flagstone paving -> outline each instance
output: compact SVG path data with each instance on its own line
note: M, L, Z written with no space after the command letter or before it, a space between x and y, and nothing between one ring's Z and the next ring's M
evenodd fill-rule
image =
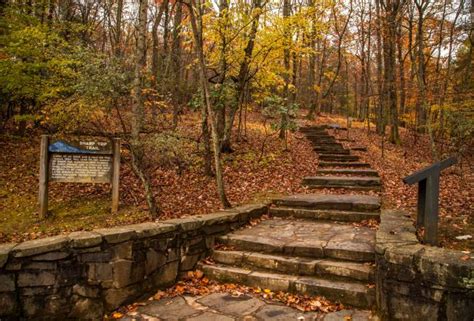
M238 247L243 250L256 251L263 251L267 253L275 253L316 258L329 257L357 261L369 261L374 260L374 253L375 231L367 227L326 221L315 221L274 218L270 220L266 220L251 228L237 231L221 237L219 241L225 244Z
M125 321L157 321L161 320L166 321L257 321L265 320L282 321L298 320L299 321L348 321L346 320L358 321L375 320L370 311L360 310L343 310L336 312L325 313L319 312L302 312L296 309L279 304L267 302L259 298L244 294L237 296L227 293L213 293L208 295L195 297L187 296L180 296L173 298L168 298L157 301L147 301L135 311L129 313L118 320Z

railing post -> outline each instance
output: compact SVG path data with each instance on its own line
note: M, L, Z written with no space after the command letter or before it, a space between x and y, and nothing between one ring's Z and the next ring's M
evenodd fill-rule
M418 191L418 203L416 224L417 228L424 227L424 242L433 245L437 245L437 228L439 216L439 191L440 175L442 170L451 166L457 162L456 158L450 156L450 158L443 160L414 173L402 179L404 183L410 185L417 183L419 184Z
M433 245L437 245L437 233L439 210L439 187L440 167L439 162L433 169L430 175L427 180L427 195L425 208L424 221L425 232L424 239L425 243Z
M426 179L419 181L418 186L418 194L417 219L417 223L416 221L417 228L422 228L425 224L425 214L426 194Z

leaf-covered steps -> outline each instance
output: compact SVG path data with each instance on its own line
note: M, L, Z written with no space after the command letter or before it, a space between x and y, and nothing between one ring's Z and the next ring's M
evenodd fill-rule
M319 160L322 161L344 162L356 162L360 160L359 156L353 155L345 155L329 154L325 154L323 155L319 155Z
M331 147L315 147L314 150L316 152L319 154L337 154L348 155L350 154L350 150L344 149L345 148Z
M361 162L350 162L330 161L320 161L318 165L319 167L330 168L370 168L370 164Z
M378 221L380 216L380 200L378 197L365 195L333 195L311 194L307 195L301 194L274 200L274 204L270 209L270 214L274 216L287 218L291 217L303 219L340 221L349 222L358 222L371 219Z
M378 177L379 175L377 171L372 169L351 169L343 168L345 169L337 168L331 168L327 169L323 168L325 169L320 169L315 173L319 176L320 175L344 175L365 176Z
M225 282L236 282L277 291L286 291L311 295L321 295L333 300L339 301L346 305L369 308L374 304L374 289L367 285L373 282L373 272L375 237L375 231L363 226L355 226L351 224L341 224L334 222L326 222L298 220L269 219L247 229L238 230L217 239L218 243L222 244L231 251L216 250L212 253L215 264L201 264L201 268L207 277Z
M312 177L304 177L302 184L310 188L342 188L358 190L372 190L377 191L381 190L381 182L380 178L376 177L372 177L342 176L316 176Z
M307 276L298 276L260 271L255 271L243 268L217 264L213 265L205 264L201 264L200 268L207 277L223 282L235 283L239 283L274 291L282 291L310 295L320 295L332 300L342 302L343 304L363 308L371 308L375 302L375 291L366 284L362 282L339 281L329 280L322 278Z

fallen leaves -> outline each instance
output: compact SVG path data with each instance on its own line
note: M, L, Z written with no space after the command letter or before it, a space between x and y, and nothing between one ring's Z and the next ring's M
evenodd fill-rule
M271 289L255 287L250 287L243 285L232 283L221 283L211 280L204 276L201 270L187 272L184 278L168 289L159 291L149 298L149 300L160 300L169 297L173 297L185 295L199 296L203 296L211 293L222 292L228 293L236 297L244 295L252 295L270 302L278 302L297 309L304 312L312 311L329 312L338 311L345 308L342 304L332 302L320 296L312 296L294 294L280 291L272 291ZM127 310L134 307L128 306L124 308Z
M1 153L0 158L0 186L5 184L5 189L0 189L0 242L19 242L84 229L77 226L66 227L62 220L68 209L62 205L67 204L79 205L92 198L103 200L108 207L110 196L110 187L106 184L50 184L50 195L51 205L61 204L61 215L54 215L36 231L31 230L38 221L36 210L37 181L39 158L38 147L39 135L23 139L2 136L0 140ZM266 200L277 195L302 193L301 178L316 173L317 159L310 143L296 133L288 133L288 152L277 137L266 137L261 125L263 122L260 113L249 113L246 134L241 140L233 142L234 153L222 155L227 195L233 205ZM178 218L184 215L209 213L220 210L221 206L213 177L208 177L202 174L202 145L199 149L189 149L190 165L180 171L176 168L159 166L150 170L150 174L154 191L163 213L160 219ZM122 208L131 208L137 213L120 217L107 215L107 219L97 219L88 225L88 229L146 222L151 220L146 210L146 202L141 184L129 165L130 154L123 148L122 157L120 193ZM188 113L183 116L175 134L196 141L200 136L200 113ZM13 195L26 195L19 202L6 202L4 198ZM13 224L7 215L2 214L7 210L13 212L18 219L19 224ZM260 160L262 142L265 138L265 152ZM92 220L96 215L90 215L84 220ZM7 229L6 224L12 224L11 228ZM257 220L250 224L258 224Z

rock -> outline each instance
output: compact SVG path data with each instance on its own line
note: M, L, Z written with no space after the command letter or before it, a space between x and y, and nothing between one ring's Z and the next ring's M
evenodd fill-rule
M82 262L110 262L112 259L112 252L109 250L101 250L103 251L86 253L80 255L79 260Z
M68 235L69 238L71 242L71 247L76 248L83 248L92 247L98 245L102 243L102 237L100 234L92 232L82 231L78 231L80 232L73 232Z
M34 256L32 259L35 261L54 261L61 260L70 256L70 253L65 252L61 252L57 251L59 252L52 252L40 255Z
M126 227L117 227L115 228L109 228L97 229L93 231L101 235L105 240L107 242L111 244L123 242L127 241L131 239L135 236L135 232L133 229Z
M40 270L55 270L57 266L56 262L31 262L24 265L23 268L29 270L27 269Z
M292 308L284 306L276 305L266 305L261 309L254 315L260 320L284 321L291 320L314 320L317 314L315 313L304 313ZM345 320L343 319L337 319L340 320Z
M18 258L21 257L31 256L40 254L59 250L65 248L68 242L68 238L62 235L40 239L27 241L26 241L16 246L13 250L13 256Z
M154 286L159 288L169 286L173 284L176 280L178 273L179 262L178 261L174 261L166 264L159 269L154 273L152 275L152 281Z
M113 279L112 264L108 263L88 263L87 265L88 269L87 272L88 282L91 282L91 284L98 284L102 283L104 286L104 282L106 283L105 285L111 285Z
M264 302L259 299L253 297L249 295L244 294L239 296L233 296L228 293L213 293L197 300L201 304L209 307L222 313L227 314L239 316L243 316L251 314L258 310L262 306L264 305Z
M211 312L204 312L204 313L197 316L191 317L186 319L186 321L231 321L235 320L234 318L220 314L215 313Z
M3 267L6 263L8 259L9 254L11 251L16 245L16 243L6 243L4 244L0 244L0 268L4 268Z
M21 287L44 286L50 286L56 284L56 274L51 272L43 271L38 272L20 272L18 275L18 286Z
M182 297L177 297L173 298L169 298L163 299L159 301L153 301L145 306L139 308L138 311L149 316L157 317L164 320L183 320L191 316L201 313L201 311L194 308L188 305Z
M197 219L193 217L187 217L183 218L180 218L168 220L166 220L167 225L168 224L173 224L179 228L181 230L186 232L196 230L202 227L204 224L203 220Z
M118 289L113 288L105 290L103 293L105 304L105 308L108 312L117 308L125 302L137 297L140 293L141 288L136 285L132 285L127 287Z
M101 300L95 300L87 298L81 298L76 301L73 306L69 315L69 319L92 320L103 320L104 311L105 313Z
M0 293L0 317L6 317L5 321L6 320L9 320L8 316L12 316L16 315L17 309L17 302L15 294L16 293ZM15 320L15 316L14 318L13 316L11 320Z
M470 297L464 293L454 293L447 296L446 311L446 320L466 321L470 321L474 320L474 295Z
M132 259L132 242L128 241L130 242L127 242L121 243L112 247L111 248L112 256L112 260L117 259Z
M118 260L112 263L113 275L113 286L116 288L121 288L129 285L133 283L134 279L133 281L131 277L132 266L133 262L128 260Z
M87 286L76 284L73 287L73 293L84 297L91 298L98 298L100 293L98 288Z
M60 296L56 295L52 295L45 298L45 302L43 314L53 316L56 318L60 318L67 315L69 308L68 303L66 299Z
M145 223L135 224L131 225L127 225L127 228L130 228L134 230L136 234L138 239L144 238L153 237L157 235L169 233L174 231L177 229L177 225L162 223L147 222Z
M0 274L0 292L8 292L15 291L15 275L13 274Z
M22 299L21 310L22 308L22 314L28 319L32 319L40 314L42 309L44 305L44 301L42 297L34 296L36 297L26 297Z
M428 303L428 302L419 300L419 301L412 297L398 296L392 295L390 298L390 317L396 320L424 321L429 320L438 320L439 310L438 305Z
M201 257L201 255L199 254L196 254L192 255L184 255L181 259L181 261L180 270L183 271L193 270L195 267L198 261Z
M197 215L192 217L203 222L203 225L207 226L214 225L224 224L237 221L239 217L239 213L235 211L223 211L221 212L213 213L202 215Z
M167 259L167 257L163 254L157 253L154 249L150 248L149 248L146 253L145 270L146 275L149 275L161 266L162 266L166 263Z
M353 315L353 311L349 310L342 310L340 311L329 313L326 315L325 315L323 320L326 321L332 321L353 320L352 315ZM364 321L368 320L369 319L365 319Z

